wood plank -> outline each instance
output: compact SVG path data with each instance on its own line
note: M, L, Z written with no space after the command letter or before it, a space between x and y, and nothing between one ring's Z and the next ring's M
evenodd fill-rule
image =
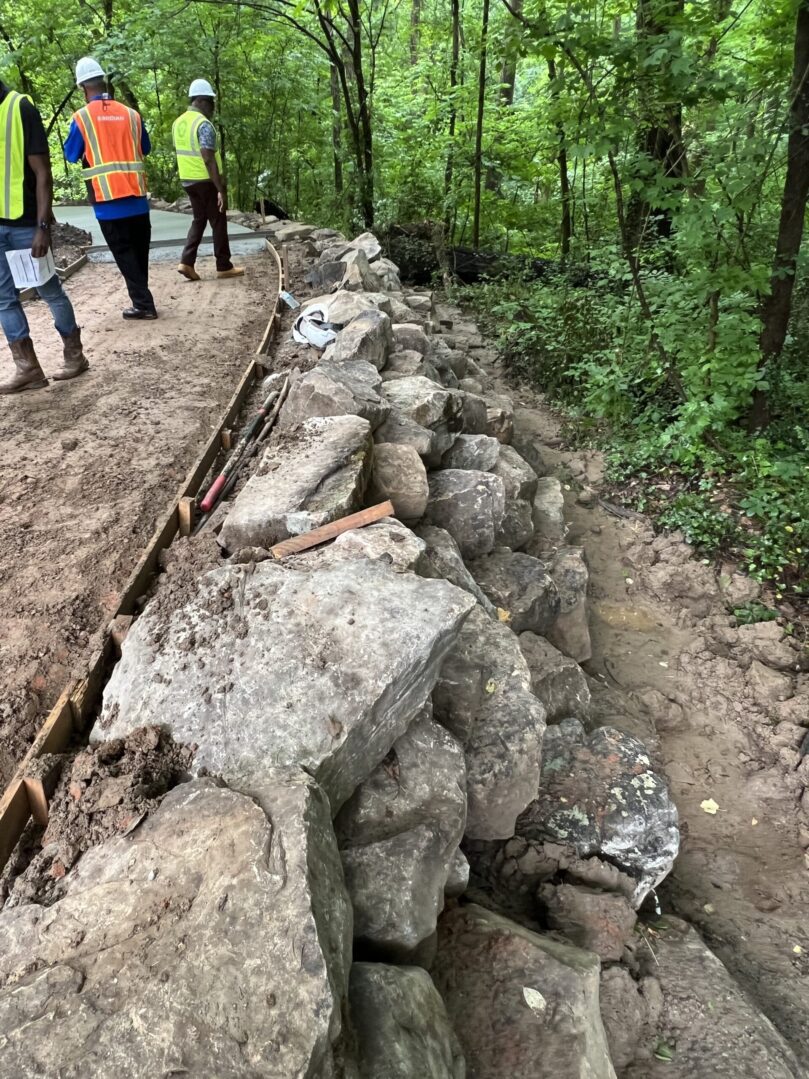
M389 500L319 527L310 531L283 541L270 548L270 552L277 560L310 548L332 539L349 530L366 526L388 516L394 516L394 508Z
M223 428L220 434L221 446L223 450L228 451L232 450L232 437L233 433L231 428Z
M49 815L49 805L43 782L40 778L25 777L23 781L27 796L32 817L37 824L44 827L48 825Z
M26 789L21 779L17 779L12 782L2 800L3 807L0 811L0 868L4 867L15 848L30 816L30 806Z
M190 536L193 529L194 517L194 499L187 495L180 497L178 504L178 518L179 534L184 537Z

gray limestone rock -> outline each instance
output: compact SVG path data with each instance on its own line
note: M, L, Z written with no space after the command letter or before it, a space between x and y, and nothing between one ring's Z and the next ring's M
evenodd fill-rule
M463 750L457 740L443 727L432 720L429 706L413 721L404 735L397 740L387 757L356 790L334 820L348 890L354 909L354 936L367 954L370 949L378 958L404 961L435 932L437 919L442 908L449 872L463 834L466 816L466 770Z
M177 741L196 744L195 770L206 769L249 794L260 790L271 767L299 765L315 777L327 792L335 813L388 752L431 692L442 663L474 601L468 594L446 583L397 572L384 562L360 559L299 571L266 560L253 568L226 565L207 572L181 607L163 612L159 600L150 602L127 636L122 655L105 690L101 716L90 736L96 742L122 736L138 726L155 722L169 729Z
M376 431L374 435L376 444L392 444L409 446L413 448L425 462L429 462L435 455L433 451L434 440L432 431L422 426L408 417L401 414L397 409L392 408L387 420Z
M391 323L388 315L378 309L371 309L359 314L349 325L339 332L335 341L324 351L323 360L335 362L356 361L365 361L372 364L380 371L385 366L393 345Z
M313 226L299 223L289 222L281 222L273 229L274 235L274 240L280 243L292 243L306 240L310 238L315 230Z
M429 493L426 469L420 455L413 446L403 444L377 443L374 449L373 466L367 497L370 504L390 499L397 517L404 521L418 521L425 512Z
M505 495L502 480L486 472L470 470L447 469L428 476L430 493L424 522L444 528L452 535L464 558L477 558L493 550L503 518L505 506Z
M459 434L453 444L444 455L442 462L442 468L477 470L486 472L495 471L501 445L496 439L486 435L478 434Z
M589 629L587 597L589 572L583 547L561 547L555 554L550 567L550 573L558 590L561 604L559 615L547 634L549 641L565 655L581 663L591 658L592 651Z
M363 527L349 530L322 547L295 555L295 568L310 568L317 569L343 561L363 559L385 563L398 573L420 572L427 545L405 525L394 518L388 517Z
M540 888L538 897L542 903L549 928L562 933L576 946L595 953L604 961L619 961L633 936L637 915L626 897L619 894L567 883L556 884L548 883Z
M457 395L422 376L412 376L386 382L384 391L396 414L431 431L431 447L429 453L425 455L428 466L436 466L462 427L462 402Z
M503 624L488 617L480 607L471 613L443 666L433 694L435 718L446 726L463 744L467 762L467 838L480 840L505 839L513 836L516 818L536 796L540 770L540 756L545 723L543 707L530 691L529 674L515 635Z
M381 245L373 233L367 231L358 235L355 239L351 241L351 247L362 251L367 258L369 263L375 263L381 256L382 249Z
M393 325L393 336L396 350L402 350L415 351L426 357L431 356L431 342L420 325L410 322Z
M351 1019L357 1032L359 1079L464 1079L466 1073L460 1046L447 1016L445 1004L426 971L418 967L406 967L361 962L353 964L350 980Z
M707 947L694 929L678 919L666 915L667 930L655 935L653 956L638 950L641 972L659 983L663 995L656 1038L672 1049L671 1060L661 1061L653 1056L632 1067L627 1074L634 1079L689 1079L706 1076L740 1079L798 1079L806 1074L789 1045L768 1019L753 1003L715 955Z
M417 375L425 377L438 384L443 385L438 372L429 360L414 350L400 350L392 353L383 373L383 379L387 381L394 378L412 377Z
M537 533L549 544L557 544L563 541L567 531L564 513L564 497L561 483L555 476L544 476L539 479L536 493L533 503L534 526Z
M553 723L565 718L571 717L583 720L588 716L591 696L586 677L578 663L564 655L547 640L530 632L525 632L519 635L520 647L529 667L532 690L545 707L548 722Z
M443 578L472 594L487 613L494 616L495 608L474 579L463 561L459 548L450 534L444 529L430 525L420 525L416 530L416 534L426 542L426 550L421 571L424 576Z
M328 290L337 285L341 282L345 273L345 265L340 261L330 261L326 262L320 262L311 269L305 276L304 281L317 290Z
M492 395L486 398L487 410L487 422L486 433L496 438L503 443L510 443L513 436L513 420L514 412L512 400L507 395ZM472 377L478 377L472 371Z
M351 955L351 916L325 796L308 776L279 775L266 793L266 814L252 799L203 779L171 790L156 811L128 836L108 839L87 851L65 879L65 895L51 906L23 905L0 912L0 1039L3 1045L2 1073L7 1076L130 1076L145 1079L168 1075L267 1076L283 1079L291 1075L334 1076L340 1072L342 1024Z
M397 293L401 292L402 286L399 274L399 270L395 263L386 258L379 258L373 264L373 269L379 280L383 291Z
M474 1079L615 1079L599 1010L599 960L595 955L533 932L493 912L472 904L446 912L439 922L438 951L432 974L445 1003Z
M235 500L220 533L220 542L229 550L234 551L246 546L269 546L286 538L347 515L361 508L372 463L371 427L366 419L346 415L305 420L294 434L279 435L267 448L257 468Z
M435 298L432 292L426 293L410 293L405 295L405 301L411 309L422 315L426 319L432 319L435 314Z
M486 402L484 398L473 393L459 391L463 394L462 400L463 432L471 434L488 434L487 427L488 423Z
M342 258L345 270L343 277L340 283L340 288L349 291L356 291L377 292L382 290L382 282L370 265L364 251L353 247Z
M468 887L470 875L470 865L462 851L458 849L451 860L445 890L445 898L457 898L464 894Z
M387 418L391 406L381 395L382 381L374 364L362 361L323 362L292 383L278 420L278 430L290 429L310 418L331 416L356 415L368 420L374 430Z
M506 611L509 616L509 624L517 635L527 630L540 634L548 633L560 613L560 599L557 587L543 563L529 555L513 551L505 547L496 547L489 555L469 563L469 570L494 605Z
M498 538L498 543L516 550L527 544L534 534L533 513L532 504L537 487L538 480L535 472L511 445L501 445L500 452L492 471L503 479L506 493L506 504L503 523Z
M578 858L602 858L632 877L637 882L632 903L637 908L651 889L657 886L671 870L679 848L678 814L663 778L653 771L645 747L636 739L614 728L602 727L587 735L579 722L571 719L548 728L544 738L542 769L538 796L520 817L515 833L532 841L558 843L571 849Z

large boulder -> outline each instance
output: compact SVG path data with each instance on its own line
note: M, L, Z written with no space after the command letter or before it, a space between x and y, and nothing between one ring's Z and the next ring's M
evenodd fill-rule
M503 443L510 443L512 439L514 426L513 419L514 413L512 401L507 395L492 395L486 399L487 413L486 433L496 438Z
M469 1075L483 1079L615 1079L599 1010L599 960L595 955L528 930L498 914L473 904L447 912L439 922L438 950L433 975L469 1065Z
M393 337L396 349L415 351L426 357L431 355L431 343L421 326L415 323L404 322L393 326Z
M340 284L340 288L351 291L379 292L382 288L382 281L371 267L364 251L353 248L343 256L341 260L345 268L345 272Z
M564 496L561 483L555 476L544 476L539 479L533 503L533 521L538 537L548 545L558 544L563 541L567 531L564 512Z
M170 791L158 809L129 835L109 839L87 851L64 880L64 895L49 908L30 903L0 912L0 1039L3 1045L2 1074L9 1076L131 1076L147 1079L170 1074L236 1076L334 1075L337 1071L351 951L351 916L325 796L308 776L278 776L265 801L269 816L250 798L202 779Z
M539 895L549 927L563 934L575 945L596 954L604 961L617 961L622 959L626 947L633 936L637 915L627 898L621 894L569 883L547 883L540 888Z
M378 443L374 448L373 467L368 492L368 502L375 503L390 499L397 517L405 521L418 521L425 513L429 492L427 474L423 461L414 447L404 444Z
M477 470L486 472L494 471L498 460L501 444L495 439L489 436L480 434L459 434L453 444L444 455L442 462L442 468Z
M495 464L492 468L493 473L503 479L506 497L505 513L498 538L498 543L516 550L528 543L534 533L532 501L536 492L538 481L536 473L511 445L500 445L500 450Z
M354 249L361 250L366 257L369 263L374 263L381 257L382 249L381 244L373 233L367 231L358 235L355 239L351 241L350 247Z
M424 541L427 547L421 565L422 576L442 578L471 593L487 613L495 616L495 607L478 585L465 565L458 546L450 534L444 529L430 525L420 525L416 530L417 535Z
M420 968L358 962L351 968L350 985L351 1018L357 1034L359 1079L464 1079L466 1072L460 1046L447 1016L445 1004L426 971Z
M591 696L586 676L578 663L564 655L547 640L530 632L523 632L519 638L520 647L529 667L532 690L545 707L548 722L553 723L568 717L583 719L588 716Z
M502 522L505 506L505 494L502 479L489 473L473 470L446 469L429 475L429 497L425 518L426 522L446 529L454 539L465 559L479 557L492 551Z
M413 376L385 382L385 394L397 414L429 430L432 436L430 453L426 455L428 465L436 465L453 442L462 425L462 403L458 396L423 376ZM394 327L394 333L400 327Z
M336 363L323 362L292 383L278 420L279 431L288 429L316 417L355 415L368 420L373 430L386 419L391 407L381 395L382 381L374 364L362 360Z
M324 352L323 360L336 362L355 361L365 361L372 364L380 371L385 365L393 345L390 317L376 308L361 313L347 326L339 332L336 339Z
M402 286L398 268L395 263L386 258L380 258L373 263L373 269L377 277L381 283L382 290L388 292L397 293L401 292Z
M169 594L150 603L127 636L121 657L104 692L102 715L90 734L93 742L118 737L145 723L161 723L178 741L198 745L193 767L221 775L229 784L258 797L272 766L301 765L326 789L335 813L388 752L431 692L442 663L474 601L468 594L446 583L397 572L385 562L359 559L298 571L266 560L252 567L221 566L194 580L175 607Z
M466 816L466 770L463 750L457 740L433 719L428 707L416 718L385 759L357 789L334 820L348 891L354 908L354 934L364 953L392 960L407 959L435 931L451 866L463 835Z
M693 928L678 919L666 916L664 929L653 934L649 955L644 948L637 951L642 974L658 981L663 997L656 1034L657 1053L639 1061L626 1072L628 1079L689 1079L705 1076L728 1077L734 1079L795 1079L806 1074L789 1045L764 1014L759 1011L723 965L707 947ZM667 1048L666 1059L661 1059L660 1046Z
M526 630L541 634L546 633L554 624L560 612L560 599L557 587L543 563L529 555L512 551L506 547L497 547L488 556L469 562L469 569L482 589L494 605L507 612L511 628L518 634Z
M422 376L437 384L442 386L442 381L436 369L429 360L415 350L399 350L391 354L382 376L385 381L416 376Z
M471 434L487 434L488 419L486 401L482 396L466 391L460 391L462 403L463 432Z
M408 417L401 414L396 409L392 409L386 421L376 430L374 437L376 444L391 444L407 446L415 450L424 461L428 463L435 458L433 432Z
M539 781L541 748L545 723L543 708L531 692L528 671L515 635L505 625L489 617L479 606L470 614L445 662L433 695L435 717L459 739L466 753L468 802L466 834L470 839L488 840L512 837L517 818L535 797Z
M306 568L318 569L347 560L366 560L383 562L399 573L421 572L426 546L406 525L394 518L387 517L365 526L349 530L336 537L333 542L295 556L295 569Z
M559 549L554 555L550 568L550 573L560 597L560 608L558 617L548 632L548 640L565 655L581 663L590 659L592 654L587 601L589 575L584 548L567 546Z
M579 858L601 858L635 880L633 906L638 907L650 890L659 884L671 870L679 848L678 814L663 778L653 771L646 749L637 739L613 728L601 727L587 735L579 722L572 719L546 729L543 747L542 771L538 795L517 822L516 834L531 841L556 843L571 850Z
M279 541L349 514L361 508L371 468L372 443L370 423L361 417L345 415L305 420L293 436L281 434L267 448L256 470L237 497L226 518L220 533L221 543L232 552L247 546L269 547Z

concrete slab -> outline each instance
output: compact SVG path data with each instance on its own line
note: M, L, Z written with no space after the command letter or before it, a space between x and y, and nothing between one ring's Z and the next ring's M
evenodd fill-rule
M152 242L174 241L184 241L191 219L189 215L158 210L151 210ZM88 204L84 206L55 206L54 211L57 220L89 231L94 245L107 246L97 222L93 210ZM230 222L228 226L229 237L256 235L243 226ZM206 231L210 236L210 231L208 227Z

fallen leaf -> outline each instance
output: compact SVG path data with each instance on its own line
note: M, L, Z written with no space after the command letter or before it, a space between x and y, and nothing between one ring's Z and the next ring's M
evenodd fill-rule
M497 607L497 615L500 622L509 622L511 619L511 613L505 609Z
M715 909L713 905L709 903L705 903L703 908L706 913L711 914L715 912Z
M495 680L491 679L486 683L485 690L486 694L491 694L495 692L497 688L497 684Z
M710 815L716 815L719 809L719 807L713 798L704 800L700 804L700 808L706 813Z
M758 822L757 818L752 818L751 823L753 827L757 826Z
M795 945L792 950L794 954L799 955L801 955L803 951L802 947L799 945Z

